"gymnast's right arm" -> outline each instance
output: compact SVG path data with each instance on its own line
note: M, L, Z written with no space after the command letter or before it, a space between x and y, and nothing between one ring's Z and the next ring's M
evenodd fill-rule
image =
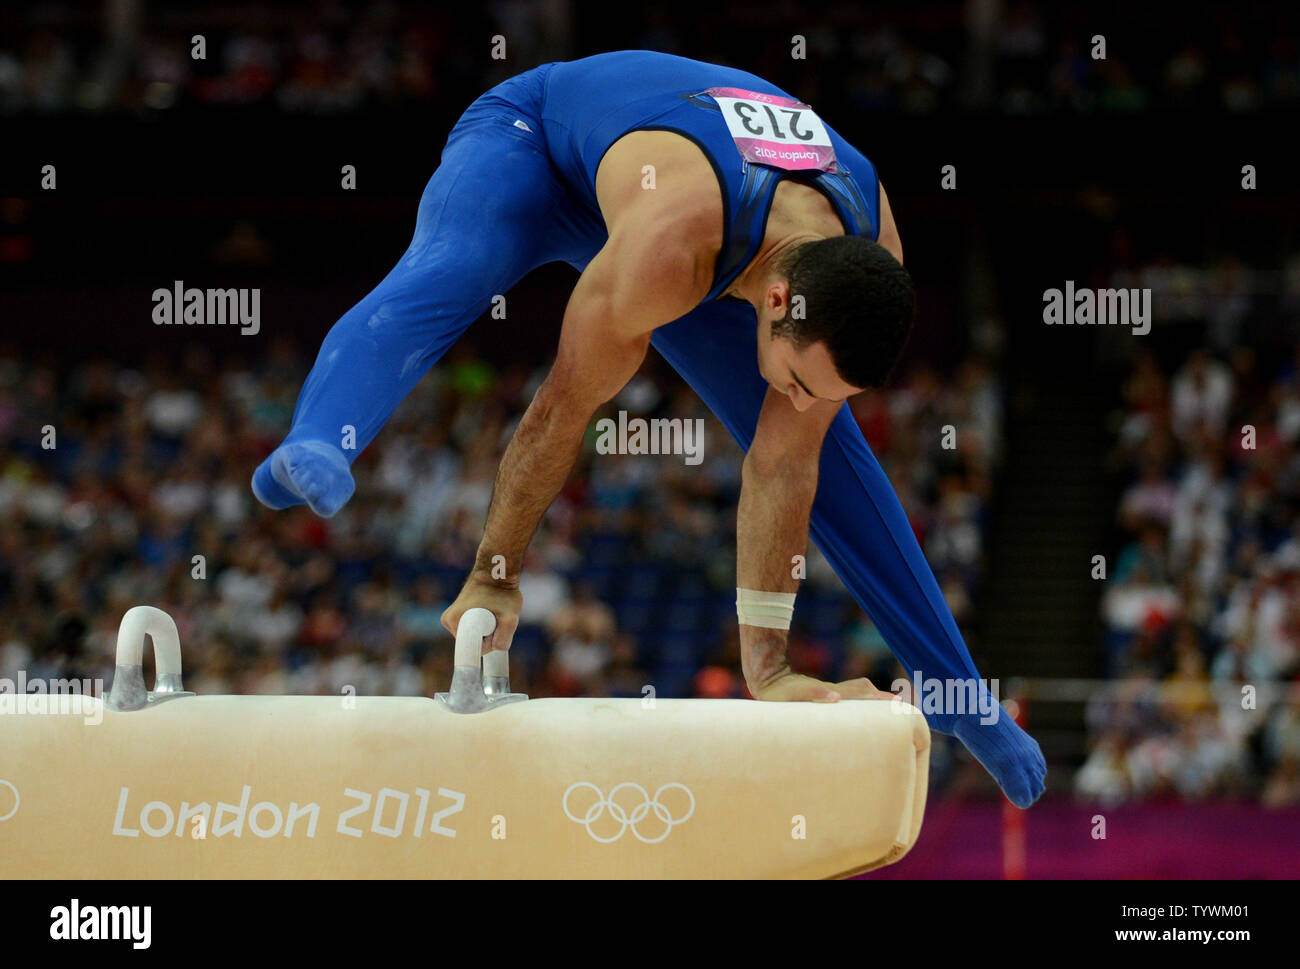
M555 362L520 421L499 465L482 539L473 567L458 597L442 615L442 624L454 634L463 612L474 607L488 608L497 618L496 632L484 642L484 649L508 649L517 625L521 598L518 586L524 552L545 512L563 486L577 458L585 431L597 408L618 393L640 366L647 350L652 329L690 310L689 296L675 297L662 295L694 289L694 263L682 257L680 248L663 246L661 234L645 231L613 235L584 271L567 304Z

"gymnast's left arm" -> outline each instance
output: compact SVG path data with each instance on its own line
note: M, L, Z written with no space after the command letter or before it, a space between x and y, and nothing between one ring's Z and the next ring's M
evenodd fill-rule
M739 589L792 599L798 587L794 566L795 557L806 554L811 507L816 493L820 447L827 428L841 404L819 402L802 413L795 410L785 396L770 388L761 412L754 440L744 460L737 526L737 576ZM750 621L767 623L758 626L741 619L740 632L743 673L751 694L758 700L827 702L860 698L896 699L892 694L879 691L865 678L832 684L792 671L786 659L788 625L756 614Z

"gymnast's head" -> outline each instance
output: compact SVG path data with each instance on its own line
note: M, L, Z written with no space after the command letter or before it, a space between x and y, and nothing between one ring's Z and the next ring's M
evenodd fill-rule
M839 236L802 243L781 257L758 314L759 372L773 388L788 395L798 410L805 410L819 399L839 401L868 388L882 387L901 354L912 325L915 303L913 283L909 274L887 249L869 239L853 236Z

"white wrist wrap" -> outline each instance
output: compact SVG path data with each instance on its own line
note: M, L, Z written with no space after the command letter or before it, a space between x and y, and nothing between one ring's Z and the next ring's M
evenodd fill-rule
M791 623L796 593L776 593L737 588L737 616L740 624L771 629L789 630Z

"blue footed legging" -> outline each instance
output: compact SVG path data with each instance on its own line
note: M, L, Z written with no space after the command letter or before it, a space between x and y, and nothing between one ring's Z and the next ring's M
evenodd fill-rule
M558 260L583 268L604 242L604 222L567 192L547 157L541 124L527 96L513 97L509 86L529 83L525 74L479 98L453 130L439 166L422 195L414 239L395 269L331 329L301 393L287 442L329 442L337 448L343 426L355 427L357 448L343 454L350 461L369 444L400 401L476 317L534 266ZM819 486L811 518L811 536L857 601L871 617L910 676L917 670L927 679L974 681L978 674L896 496L846 405L831 425L821 454ZM651 342L711 408L742 448L749 447L767 387L756 368L756 329L753 309L743 304L713 302L656 331ZM925 710L930 726L964 740L1018 803L1029 803L1041 790L1044 767L1037 746L1004 716L986 738L976 737L971 717Z
M565 261L584 266L599 248L604 222L575 204L556 177L539 139L540 119L530 118L532 133L514 126L513 119L528 115L515 108L507 119L492 96L486 95L467 111L450 134L440 165L421 195L414 238L394 269L330 329L298 400L287 443L314 440L340 445L346 425L355 428L355 449L343 453L350 463L368 445L403 398L476 318L531 269L548 262Z

